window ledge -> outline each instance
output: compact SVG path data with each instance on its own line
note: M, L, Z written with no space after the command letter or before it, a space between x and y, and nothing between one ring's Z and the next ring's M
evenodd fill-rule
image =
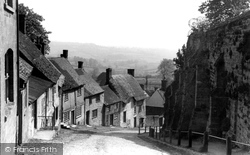
M4 9L10 13L12 13L12 14L16 11L14 9L7 4L5 2L4 7Z

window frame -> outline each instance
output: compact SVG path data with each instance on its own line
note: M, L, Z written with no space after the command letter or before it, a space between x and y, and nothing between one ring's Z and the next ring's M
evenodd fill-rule
M97 95L96 98L96 103L99 103L101 101L100 96L101 95Z
M13 50L9 49L5 54L5 97L6 103L13 102L14 102L14 54Z
M98 116L98 109L94 109L93 111L92 109L92 119L99 117Z
M80 88L78 89L77 90L77 97L82 96L82 89Z
M64 102L67 102L69 99L68 93L65 93L64 96Z
M4 5L4 9L9 12L13 14L15 11L13 7L14 7L14 3L13 0L5 0Z

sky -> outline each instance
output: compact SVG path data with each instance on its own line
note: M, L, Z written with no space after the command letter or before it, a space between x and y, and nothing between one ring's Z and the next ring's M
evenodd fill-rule
M69 0L19 0L19 3L23 3L30 8L33 8L33 11L43 16L45 20L42 23L46 30L53 33L49 35L50 41L76 42L85 43L92 43L105 46L126 47L159 48L177 51L181 46L187 42L187 37L189 33L190 29L188 22L191 18L202 16L198 10L199 5L205 0Z

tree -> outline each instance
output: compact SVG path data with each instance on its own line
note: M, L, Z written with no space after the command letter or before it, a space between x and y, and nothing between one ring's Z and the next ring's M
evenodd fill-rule
M177 58L174 58L173 60L177 69L182 68L183 68L184 64L184 54L185 54L187 49L185 45L185 43L182 47L182 49L178 49L178 50L177 54L176 52Z
M158 65L158 69L157 72L161 74L160 75L164 78L168 79L172 79L173 77L173 73L175 69L175 67L173 61L170 59L168 59L164 58L161 62L159 66Z
M199 11L203 14L205 14L206 18L211 22L211 25L214 25L222 22L239 15L243 12L247 10L249 7L249 0L205 0L207 1L203 2L202 3L199 7Z
M28 7L21 3L20 5L19 3L19 14L24 14L26 17L26 35L32 40L36 40L36 42L38 37L41 42L41 40L46 44L45 47L45 52L48 53L49 53L50 48L48 44L50 43L50 41L48 37L48 34L52 33L48 31L42 26L41 22L44 21L44 18L40 15L34 12L33 9L28 8Z

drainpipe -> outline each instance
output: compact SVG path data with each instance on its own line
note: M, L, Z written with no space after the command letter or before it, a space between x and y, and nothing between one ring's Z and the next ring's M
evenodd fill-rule
M18 121L16 120L18 125L18 129L16 129L17 135L16 134L17 139L15 144L17 147L17 145L22 143L22 103L20 103L19 94L20 83L19 80L19 54L20 56L19 51L19 15L18 4L18 0L16 0L16 17L17 23L16 21L17 30L16 34L17 36L17 63L16 61L17 69L17 93L16 91L17 95L17 109Z

